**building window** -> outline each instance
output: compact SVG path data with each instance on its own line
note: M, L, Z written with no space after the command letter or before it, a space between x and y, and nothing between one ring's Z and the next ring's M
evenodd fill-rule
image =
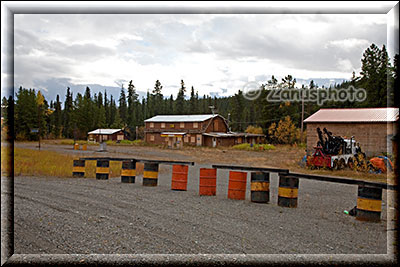
M188 136L184 136L184 142L187 143L189 142Z
M193 128L198 128L198 122L193 122Z
M161 128L165 128L165 123L161 123Z
M105 141L103 140L108 140L108 136L106 135L102 135L102 140Z
M155 139L154 135L150 135L150 141L154 141Z
M193 137L192 135L191 139L191 143L195 143L196 140L194 135Z
M181 122L180 124L180 128L184 128L184 122Z
M170 124L170 128L174 128L174 124Z
M117 140L124 140L124 135L117 135Z
M154 128L154 123L152 122L150 122L150 128Z

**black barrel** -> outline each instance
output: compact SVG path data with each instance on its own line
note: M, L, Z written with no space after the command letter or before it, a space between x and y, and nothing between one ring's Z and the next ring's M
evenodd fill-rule
M73 177L84 177L85 173L85 160L73 160Z
M284 174L280 173L279 176L278 200L278 205L284 207L297 208L298 198L299 178L294 177L289 174Z
M124 183L135 183L136 169L136 160L128 160L122 162L121 178L121 182Z
M375 187L362 185L358 185L358 190L357 208L356 217L357 220L366 221L379 222L381 216L382 194L382 188Z
M270 198L269 195L269 184L270 186L269 180L270 176L269 172L252 172L251 175L251 202L262 203L268 203Z
M97 159L96 170L96 179L103 180L107 180L109 177L109 160L107 159L99 159L98 161Z
M158 174L159 164L157 163L144 163L143 183L142 185L145 186L157 186L158 178Z

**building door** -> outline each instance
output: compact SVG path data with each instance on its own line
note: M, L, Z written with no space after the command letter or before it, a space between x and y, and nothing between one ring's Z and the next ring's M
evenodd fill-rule
M199 134L196 136L196 142L197 146L201 146L202 144L202 136L203 135Z
M212 139L213 147L216 147L217 143L216 145L216 137L213 137Z

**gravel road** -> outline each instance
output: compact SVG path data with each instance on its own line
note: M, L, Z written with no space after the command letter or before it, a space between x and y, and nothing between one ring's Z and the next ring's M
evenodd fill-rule
M387 229L386 191L384 190L382 221L378 223L360 222L342 212L355 206L357 197L357 186L305 180L300 180L298 208L285 208L277 206L277 198L278 178L276 174L271 174L270 197L270 204L259 204L250 202L250 175L248 175L246 200L227 200L228 171L218 169L217 196L198 196L199 167L209 167L197 164L189 168L188 191L174 191L170 190L171 180L171 166L160 165L159 185L155 187L142 187L142 177L136 177L136 184L122 184L119 177L106 180L98 180L91 178L66 178L14 177L14 238L15 254L85 254L90 253L103 254L200 254L351 254L387 254L392 241L387 234L393 229Z

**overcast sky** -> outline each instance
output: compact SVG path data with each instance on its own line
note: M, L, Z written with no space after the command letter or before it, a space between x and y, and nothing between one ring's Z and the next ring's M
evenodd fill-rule
M14 48L15 86L39 89L45 91L62 90L61 96L65 94L65 88L50 88L49 81L58 80L73 84L95 84L120 87L122 81L127 88L127 81L132 80L137 89L143 91L152 90L157 79L161 80L164 95L176 94L182 78L189 89L192 85L201 95L216 91L221 95L232 95L244 86L245 82L253 80L265 81L272 75L280 77L290 74L297 78L336 78L349 79L353 70L360 73L362 52L373 42L380 47L387 42L387 15L369 14L364 15L344 14L300 15L296 14L220 15L208 15L186 14L177 15L143 14L115 14L111 15L99 14L45 14L15 14L14 19Z

